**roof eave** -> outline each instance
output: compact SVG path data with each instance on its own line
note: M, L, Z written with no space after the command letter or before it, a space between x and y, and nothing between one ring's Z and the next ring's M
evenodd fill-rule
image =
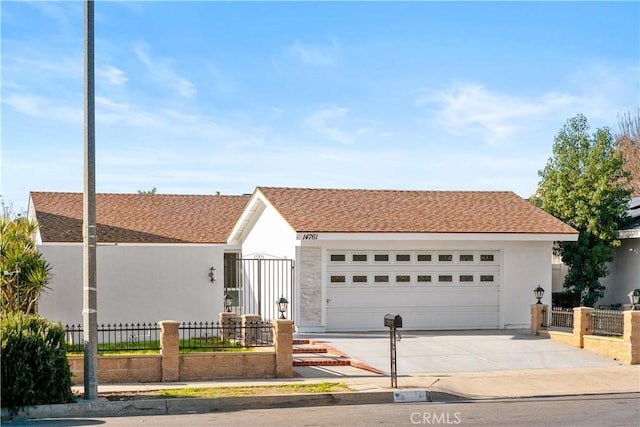
M577 241L579 233L422 233L366 232L296 232L296 239L301 241L334 240L395 240L406 241L410 240L449 241L563 241Z

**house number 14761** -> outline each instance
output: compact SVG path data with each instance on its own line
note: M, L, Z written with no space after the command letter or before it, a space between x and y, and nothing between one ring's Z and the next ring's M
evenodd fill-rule
M317 240L318 238L318 234L316 233L309 233L303 235L302 240Z

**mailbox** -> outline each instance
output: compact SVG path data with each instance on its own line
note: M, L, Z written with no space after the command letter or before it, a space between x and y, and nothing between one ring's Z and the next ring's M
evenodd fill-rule
M402 326L402 318L400 315L396 315L386 314L384 317L384 325L385 327L396 328L401 328Z

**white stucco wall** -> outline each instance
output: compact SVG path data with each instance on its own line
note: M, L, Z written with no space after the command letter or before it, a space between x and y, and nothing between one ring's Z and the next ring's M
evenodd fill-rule
M524 328L530 326L530 305L536 302L533 291L539 284L546 291L542 300L544 304L551 304L552 275L551 258L552 242L534 242L518 243L514 242L503 247L503 280L501 286L501 313L500 328Z
M621 245L616 249L613 262L608 265L610 274L600 281L606 288L604 297L599 300L595 305L608 305L620 303L624 305L631 303L627 295L635 288L640 288L640 238L630 238L628 239L621 239Z
M208 321L217 320L219 312L223 311L223 245L98 245L97 253L98 323L123 323L154 322L163 320L192 321ZM50 284L51 289L42 295L39 306L40 314L52 320L70 324L82 323L82 267L82 245L45 244L38 248L51 266L53 278ZM213 285L209 280L208 273L211 266L215 267L218 273L218 281Z
M295 259L296 234L288 223L281 217L277 211L268 205L259 217L242 243L242 251L243 257L250 257L255 254L262 254L268 257Z

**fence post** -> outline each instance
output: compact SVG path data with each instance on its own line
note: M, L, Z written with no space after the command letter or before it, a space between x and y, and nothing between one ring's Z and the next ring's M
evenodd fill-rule
M276 362L276 371L275 373L277 378L289 378L293 376L293 321L285 319L273 319L274 337L274 342Z
M236 330L239 325L241 321L235 312L220 312L219 315L219 320L221 331L223 338L229 341L235 339L236 335Z
M546 330L547 322L546 318L548 311L548 305L544 304L531 304L531 320L530 331L532 335L539 335L539 330Z
M170 382L179 380L179 322L168 320L159 322L161 333L160 337L161 347L160 353L162 358L162 382Z
M258 330L260 326L261 316L256 314L246 314L241 316L242 320L242 345L246 347L257 344Z
M623 342L628 343L629 345L629 360L624 360L632 365L636 364L640 364L640 311L636 310L628 310L623 313L624 319Z
M574 307L574 319L573 330L574 342L579 348L583 348L584 344L583 336L590 334L591 326L591 315L594 308L586 307Z

